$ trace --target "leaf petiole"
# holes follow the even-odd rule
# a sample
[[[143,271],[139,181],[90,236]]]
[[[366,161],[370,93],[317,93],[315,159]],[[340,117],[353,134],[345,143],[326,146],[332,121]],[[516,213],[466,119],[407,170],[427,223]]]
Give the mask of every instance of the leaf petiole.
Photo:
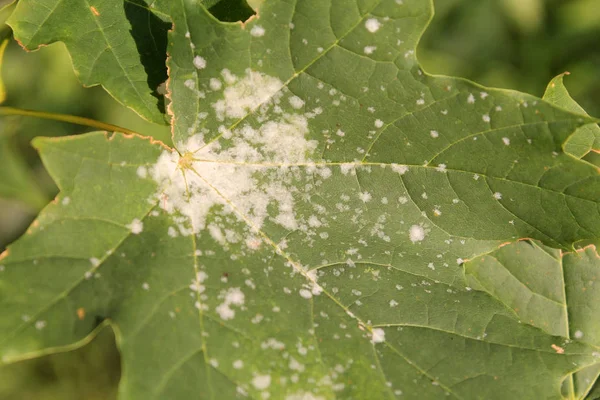
[[[10,107],[0,106],[0,116],[15,115],[26,116],[47,119],[71,123],[90,127],[113,132],[121,132],[127,134],[131,134],[140,135],[137,132],[115,125],[98,121],[88,118],[70,115],[39,111],[28,110]]]

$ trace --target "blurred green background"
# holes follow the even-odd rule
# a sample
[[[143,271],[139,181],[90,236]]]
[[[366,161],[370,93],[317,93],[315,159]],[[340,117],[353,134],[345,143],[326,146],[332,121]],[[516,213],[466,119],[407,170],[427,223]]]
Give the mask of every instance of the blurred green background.
[[[600,116],[600,0],[435,0],[436,15],[420,45],[418,55],[425,70],[431,73],[466,77],[484,85],[515,89],[541,96],[547,83],[557,74],[567,71],[572,72],[565,82],[572,95],[591,115]],[[169,128],[148,123],[120,105],[99,87],[82,88],[73,72],[69,56],[62,44],[55,44],[29,54],[24,51],[12,40],[7,48],[2,67],[2,75],[7,91],[6,106],[83,116],[118,125],[170,143]],[[114,399],[120,373],[119,357],[111,330],[105,328],[91,343],[76,351],[52,355],[7,366],[0,366],[0,400],[45,400]],[[34,136],[60,136],[77,134],[92,130],[81,126],[40,119],[19,117],[1,117],[0,122],[0,252],[23,232],[42,207],[55,196],[57,190],[29,143]],[[0,12],[0,22],[5,19]]]

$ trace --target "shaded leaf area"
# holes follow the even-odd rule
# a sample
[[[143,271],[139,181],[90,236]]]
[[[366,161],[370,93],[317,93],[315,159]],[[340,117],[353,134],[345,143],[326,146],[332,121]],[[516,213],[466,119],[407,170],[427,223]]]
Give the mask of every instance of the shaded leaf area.
[[[596,124],[581,127],[568,139],[564,146],[565,152],[588,161],[595,165],[595,160],[594,153],[600,152],[600,127]],[[553,79],[549,84],[544,95],[544,99],[549,102],[569,110],[586,115],[587,115],[581,106],[571,98],[563,82],[564,75],[560,75]]]
[[[167,75],[164,63],[166,56],[166,33],[170,26],[149,11],[143,0],[136,1],[106,0],[92,4],[84,0],[53,0],[42,4],[33,0],[20,1],[7,23],[13,28],[15,37],[26,49],[34,50],[44,45],[60,41],[65,43],[72,57],[74,68],[82,83],[87,86],[100,84],[119,102],[133,109],[143,117],[155,123],[164,124],[165,120],[160,110],[163,106],[162,96],[157,93],[157,86],[166,80]]]
[[[504,292],[497,294],[491,286],[470,287],[462,264],[497,250],[501,244],[526,237],[538,239],[551,248],[572,248],[574,243],[598,238],[598,170],[564,152],[562,146],[575,130],[595,120],[520,93],[484,88],[463,80],[429,76],[419,68],[413,50],[433,11],[424,1],[364,1],[351,8],[338,1],[266,2],[246,26],[220,23],[194,0],[171,4],[174,29],[169,35],[169,88],[176,150],[136,137],[95,133],[68,139],[36,140],[46,166],[62,191],[30,228],[1,258],[0,306],[9,312],[0,322],[0,358],[5,364],[74,343],[88,336],[102,319],[110,318],[121,333],[119,344],[124,367],[119,393],[122,398],[176,399],[199,398],[358,398],[561,399],[561,393],[578,395],[591,386],[599,360],[593,334],[568,338],[571,329],[594,330],[575,319],[569,328],[525,320]],[[572,261],[574,278],[595,272],[597,260],[592,252],[586,262]],[[571,299],[593,305],[595,299],[568,293],[556,298],[569,310]],[[557,292],[552,277],[543,275],[534,290]],[[536,268],[556,268],[538,256]],[[573,280],[573,291],[583,286]]]

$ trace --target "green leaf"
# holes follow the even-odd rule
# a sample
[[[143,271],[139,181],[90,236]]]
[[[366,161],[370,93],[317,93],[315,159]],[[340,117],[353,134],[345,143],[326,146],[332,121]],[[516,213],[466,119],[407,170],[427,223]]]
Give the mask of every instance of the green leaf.
[[[169,92],[175,150],[132,135],[95,133],[67,139],[38,139],[35,144],[62,193],[0,260],[0,307],[6,311],[0,321],[0,361],[7,363],[80,344],[105,319],[112,321],[124,366],[119,392],[122,399],[257,398],[290,399],[368,398],[561,399],[561,391],[572,398],[590,387],[599,364],[593,309],[576,314],[568,330],[551,319],[528,321],[507,305],[511,295],[495,281],[472,288],[473,265],[464,261],[488,257],[503,244],[527,237],[540,240],[552,254],[600,235],[597,168],[562,151],[573,131],[595,120],[521,93],[484,88],[464,80],[428,75],[417,66],[415,47],[433,12],[428,1],[365,0],[352,7],[337,1],[267,1],[246,25],[220,22],[194,0],[170,3],[174,29],[169,33]],[[593,251],[583,263],[572,258],[573,290],[585,286],[599,268]],[[561,304],[596,304],[594,288],[582,295],[566,293]],[[536,274],[536,291],[557,290],[556,276]],[[556,262],[537,257],[535,269],[555,268]],[[572,327],[586,333],[581,337],[566,337]],[[554,304],[540,304],[543,314]]]
[[[594,156],[589,153],[597,153],[600,149],[600,127],[596,124],[581,127],[567,140],[564,146],[565,152],[579,158],[586,158],[587,155]],[[581,106],[571,98],[563,82],[564,76],[568,74],[562,74],[554,78],[549,84],[544,95],[544,100],[571,111],[587,115]]]
[[[470,287],[487,292],[512,309],[521,321],[541,329],[553,335],[581,340],[595,346],[600,346],[600,322],[596,317],[600,300],[600,291],[594,284],[600,277],[600,257],[593,245],[573,253],[561,254],[561,251],[547,247],[535,242],[522,241],[506,246],[465,263],[465,271]],[[593,365],[567,379],[566,388],[570,398],[583,398],[597,379],[600,372],[600,365]]]
[[[164,63],[166,56],[166,33],[170,26],[152,13],[143,0],[127,1],[113,0],[91,3],[86,0],[50,0],[41,5],[32,0],[24,0],[19,2],[14,13],[9,19],[8,24],[13,28],[15,37],[25,49],[34,50],[44,45],[60,41],[64,43],[72,56],[74,69],[84,85],[89,86],[100,84],[119,102],[131,108],[143,117],[155,123],[165,124],[164,116],[161,111],[163,101],[157,90],[158,86],[167,79]]]

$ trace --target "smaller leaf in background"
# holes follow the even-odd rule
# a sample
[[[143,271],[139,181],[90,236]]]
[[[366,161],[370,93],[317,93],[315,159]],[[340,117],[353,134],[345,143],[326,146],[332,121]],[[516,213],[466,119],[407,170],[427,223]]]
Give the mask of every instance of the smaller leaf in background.
[[[570,137],[564,145],[564,151],[578,158],[589,160],[586,156],[591,153],[597,153],[600,149],[600,127],[596,124],[590,124],[577,129],[575,133]],[[543,99],[551,103],[571,111],[579,113],[583,115],[588,115],[585,111],[576,101],[572,99],[564,84],[563,80],[564,76],[570,73],[564,73],[554,78],[549,84],[543,97]]]
[[[56,42],[63,42],[68,48],[73,60],[73,66],[83,84],[89,86],[100,84],[119,102],[133,109],[143,117],[158,124],[165,124],[165,119],[161,111],[163,99],[157,92],[158,85],[166,80],[166,34],[170,25],[154,15],[142,0],[124,3],[119,0],[109,0],[93,7],[84,1],[76,1],[54,0],[46,2],[45,7],[41,7],[31,0],[22,0],[7,22],[13,28],[16,39],[28,50],[35,50],[42,46]],[[147,42],[146,38],[154,39]]]
[[[594,283],[600,280],[600,258],[594,246],[589,246],[572,253],[563,253],[559,250],[548,247],[534,241],[520,241],[502,247],[492,252],[469,261],[464,265],[467,281],[470,287],[486,292],[498,299],[514,312],[522,322],[539,328],[548,333],[585,342],[594,346],[600,346],[600,323],[597,316],[600,312],[600,287]],[[575,373],[563,383],[563,393],[571,398],[582,398],[590,389],[600,374],[600,364],[594,364]]]
[[[90,400],[111,400],[116,399],[117,386],[120,376],[119,354],[116,348],[114,334],[110,329],[104,327],[90,343],[76,350],[52,354],[40,358],[28,360],[7,366],[0,366],[0,398],[15,400],[77,400],[81,399]]]
[[[0,175],[0,197],[20,200],[35,210],[40,210],[47,203],[48,199],[46,195],[36,182],[36,180],[25,161],[20,156],[12,139],[11,135],[7,134],[7,122],[4,118],[0,123],[0,158],[1,162]]]

